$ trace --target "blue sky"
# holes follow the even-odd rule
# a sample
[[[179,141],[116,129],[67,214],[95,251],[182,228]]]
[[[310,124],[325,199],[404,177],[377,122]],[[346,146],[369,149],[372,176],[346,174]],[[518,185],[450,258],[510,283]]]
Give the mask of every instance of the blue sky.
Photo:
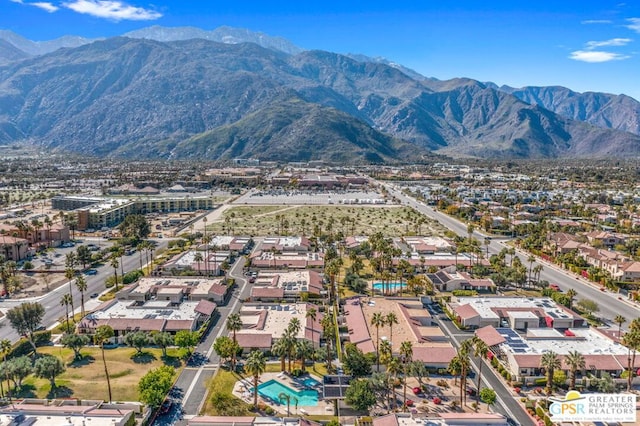
[[[618,94],[624,93],[640,100],[640,2],[553,0],[525,1],[437,1],[429,0],[293,2],[289,1],[149,0],[0,0],[0,29],[8,29],[33,40],[45,40],[71,34],[92,37],[114,36],[151,25],[174,26],[195,26],[210,30],[222,25],[240,27],[284,37],[303,48],[381,56],[409,67],[427,76],[442,79],[466,77],[519,87],[526,85],[562,85],[577,91],[600,91]]]

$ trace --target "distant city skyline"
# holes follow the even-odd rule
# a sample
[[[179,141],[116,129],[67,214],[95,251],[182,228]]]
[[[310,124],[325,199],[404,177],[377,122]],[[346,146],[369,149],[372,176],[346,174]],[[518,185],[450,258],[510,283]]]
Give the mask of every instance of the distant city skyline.
[[[393,2],[372,1],[342,2],[333,1],[300,3],[247,1],[218,4],[196,1],[161,0],[151,3],[147,0],[65,0],[59,1],[1,0],[0,29],[10,30],[34,41],[50,40],[67,34],[91,38],[115,36],[152,25],[171,26],[193,26],[208,30],[226,25],[283,37],[302,48],[380,56],[413,69],[426,76],[443,80],[464,77],[517,87],[561,85],[579,92],[594,91],[629,95],[640,101],[640,86],[637,81],[640,70],[640,4],[611,1],[589,2],[544,0],[536,3],[504,1],[479,2],[471,0],[438,3],[401,0]]]

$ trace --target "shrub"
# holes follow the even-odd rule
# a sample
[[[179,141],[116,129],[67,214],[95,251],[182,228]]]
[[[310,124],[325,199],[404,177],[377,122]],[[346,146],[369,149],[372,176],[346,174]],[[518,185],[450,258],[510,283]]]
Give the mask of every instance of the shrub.
[[[515,387],[514,390],[514,392],[519,394],[521,392],[521,388],[519,387]]]
[[[275,410],[272,407],[268,406],[264,410],[267,415],[271,415],[275,414]]]
[[[439,397],[434,397],[433,399],[433,403],[437,405],[440,405],[442,401],[441,400]]]
[[[448,388],[449,386],[447,381],[443,379],[441,379],[436,382],[437,386],[443,387],[444,388]]]

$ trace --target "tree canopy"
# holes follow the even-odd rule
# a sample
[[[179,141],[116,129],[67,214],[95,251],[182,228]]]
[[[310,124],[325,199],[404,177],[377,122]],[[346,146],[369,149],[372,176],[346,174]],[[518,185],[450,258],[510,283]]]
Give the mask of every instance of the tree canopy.
[[[149,406],[154,408],[159,407],[172,386],[175,373],[175,368],[168,366],[162,366],[150,371],[142,377],[138,385],[140,400]]]

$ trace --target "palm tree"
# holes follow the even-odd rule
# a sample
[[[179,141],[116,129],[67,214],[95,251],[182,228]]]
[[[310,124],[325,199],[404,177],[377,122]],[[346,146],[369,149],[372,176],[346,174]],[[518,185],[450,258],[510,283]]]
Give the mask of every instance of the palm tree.
[[[233,336],[233,343],[237,345],[236,332],[242,330],[243,324],[239,313],[233,313],[228,316],[226,324],[227,330],[232,332]],[[236,364],[236,357],[237,355],[235,350],[232,357],[232,366],[235,371]]]
[[[294,350],[295,350],[295,358],[301,362],[301,369],[304,373],[305,369],[305,364],[306,360],[312,357],[314,352],[311,342],[307,340],[300,340],[296,342]]]
[[[314,361],[315,359],[315,342],[314,338],[315,332],[315,324],[317,317],[317,311],[316,309],[312,307],[312,308],[308,309],[305,315],[307,322],[310,318],[311,326],[311,332],[312,334],[311,341],[313,349],[314,357]],[[314,367],[315,369],[315,365],[314,363]]]
[[[279,401],[286,401],[287,407],[287,417],[291,416],[290,415],[290,404],[292,400],[293,400],[297,408],[298,401],[296,397],[287,393],[283,392],[281,392],[278,396]]]
[[[619,314],[617,315],[616,315],[613,321],[618,324],[619,331],[618,336],[619,340],[620,339],[622,338],[621,331],[621,325],[627,321],[625,317]]]
[[[60,305],[65,307],[66,328],[66,332],[70,332],[69,315],[69,306],[71,302],[71,295],[67,293],[63,295],[60,301]]]
[[[400,362],[399,362],[398,358],[391,356],[386,364],[387,373],[389,374],[390,378],[389,382],[390,386],[389,390],[392,396],[393,406],[395,409],[397,406],[397,400],[395,394],[394,387],[395,389],[395,384],[398,374],[401,370]]]
[[[75,270],[71,267],[67,267],[65,270],[65,276],[69,281],[68,280],[69,286],[69,291],[71,311],[73,313],[75,309],[74,306],[73,302],[72,289],[72,282],[75,276]]]
[[[398,319],[398,318],[395,312],[389,312],[385,317],[385,323],[389,325],[390,329],[390,333],[389,340],[393,345],[393,325],[395,324],[399,324]]]
[[[480,358],[479,363],[478,376],[476,390],[476,407],[475,409],[477,413],[480,400],[479,399],[479,395],[481,387],[482,372],[482,368],[484,361],[487,357],[487,353],[489,349],[485,342],[481,339],[476,336],[475,335],[473,339],[474,356]]]
[[[205,253],[204,259],[205,265],[205,273],[208,277],[209,273],[209,245],[211,241],[211,236],[206,235],[206,225],[205,227],[205,234],[202,238],[202,244],[204,245]]]
[[[118,291],[118,277],[117,272],[119,264],[117,256],[116,257],[114,252],[110,259],[110,264],[114,269],[114,279],[115,291]]]
[[[572,309],[573,298],[577,296],[577,293],[575,289],[571,288],[566,293],[569,299],[569,304],[568,308],[571,309]]]
[[[531,276],[533,267],[533,263],[536,259],[535,256],[531,255],[527,259],[530,265],[529,266],[528,282],[531,283]]]
[[[96,330],[94,338],[95,344],[100,345],[104,367],[104,369],[108,387],[109,402],[113,401],[112,400],[112,395],[108,370],[104,350],[104,344],[110,339],[114,336],[114,332],[113,328],[107,325],[100,325]]]
[[[385,325],[386,322],[384,317],[381,312],[375,312],[371,319],[371,325],[376,328],[376,359],[377,371],[380,372],[380,347],[379,332],[379,328]]]
[[[256,350],[257,351],[252,351],[249,355],[245,365],[245,370],[253,377],[254,385],[253,394],[254,392],[254,406],[257,411],[258,406],[257,402],[258,392],[258,384],[260,376],[265,371],[266,367],[266,362],[265,357],[263,352]]]
[[[553,379],[554,370],[561,367],[561,362],[556,353],[552,351],[544,353],[541,358],[540,363],[540,367],[544,368],[546,373],[546,394],[550,395],[552,391]]]
[[[461,343],[460,347],[457,354],[457,358],[459,359],[460,369],[460,406],[463,407],[463,404],[466,403],[466,391],[467,377],[469,370],[471,366],[470,355],[473,343],[471,339],[467,339]]]
[[[116,246],[112,249],[113,253],[113,255],[118,257],[120,260],[121,275],[121,279],[124,280],[124,279],[123,258],[125,254],[125,250],[123,246],[117,245],[119,246]]]
[[[585,358],[580,352],[576,351],[570,351],[564,358],[565,363],[569,366],[570,372],[570,389],[575,389],[577,370],[584,370],[585,366]]]
[[[408,366],[412,360],[413,352],[412,343],[409,341],[402,341],[400,348],[400,353],[403,366],[404,379],[403,396],[403,402],[404,412],[407,408],[406,401],[407,380],[408,370]]]
[[[200,264],[202,262],[203,258],[202,253],[198,252],[197,251],[194,255],[194,261],[195,261],[197,265],[198,275],[201,275]]]
[[[81,275],[76,278],[76,287],[80,293],[81,297],[81,314],[83,318],[85,316],[84,297],[84,293],[87,289],[87,283],[85,278]]]
[[[281,338],[276,340],[271,349],[272,354],[278,356],[280,359],[281,367],[281,371],[286,371],[286,367],[285,363],[286,357],[288,350],[287,346],[288,344],[285,339]]]
[[[635,359],[637,351],[640,347],[640,331],[635,327],[631,327],[629,331],[625,333],[622,339],[622,344],[627,347],[628,351],[628,365],[627,388],[627,392],[631,391],[631,387],[635,371]],[[631,323],[634,324],[635,320]]]

